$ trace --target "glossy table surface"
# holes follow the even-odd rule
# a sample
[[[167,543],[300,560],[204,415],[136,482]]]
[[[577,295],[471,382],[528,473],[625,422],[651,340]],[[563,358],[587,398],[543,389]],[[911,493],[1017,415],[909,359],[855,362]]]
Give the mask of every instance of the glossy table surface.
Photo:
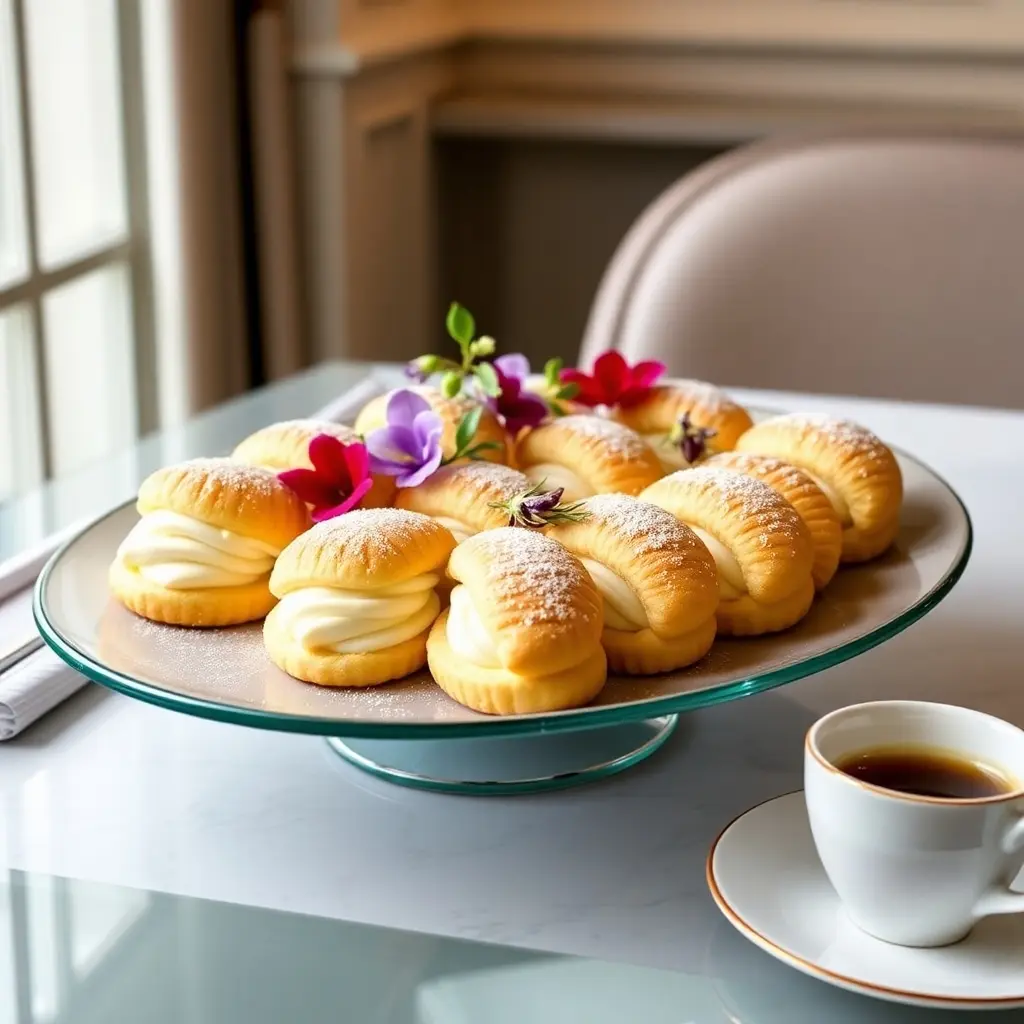
[[[714,837],[733,817],[756,802],[799,787],[802,735],[816,716],[863,699],[909,697],[965,703],[1024,725],[1019,592],[1024,566],[1019,509],[1024,496],[1024,414],[737,391],[749,403],[796,409],[825,409],[855,417],[934,467],[958,490],[974,517],[975,553],[963,579],[940,607],[901,636],[854,661],[773,692],[687,715],[667,748],[645,764],[607,782],[560,793],[507,799],[459,798],[399,789],[343,766],[321,741],[190,719],[90,687],[0,751],[0,867],[82,879],[262,908],[615,962],[622,967],[595,971],[637,993],[665,984],[655,1008],[615,1018],[690,1021],[919,1020],[918,1014],[834,992],[771,961],[729,930],[706,892],[703,860]],[[152,439],[75,491],[36,496],[0,513],[6,545],[17,544],[25,509],[49,510],[51,525],[121,501],[154,465],[191,454],[223,452],[256,425],[313,410],[366,374],[365,368],[327,365],[297,380],[240,400],[167,439]],[[559,981],[535,984],[561,1002],[565,1021],[592,968],[557,959]],[[396,952],[392,970],[401,974],[403,959]],[[290,942],[277,954],[292,961]]]

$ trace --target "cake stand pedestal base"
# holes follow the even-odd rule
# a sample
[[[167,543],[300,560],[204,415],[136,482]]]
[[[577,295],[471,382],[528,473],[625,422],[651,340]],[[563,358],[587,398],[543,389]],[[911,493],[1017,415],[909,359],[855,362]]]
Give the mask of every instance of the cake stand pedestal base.
[[[591,729],[544,735],[479,739],[415,740],[410,741],[327,738],[327,743],[340,757],[364,771],[403,786],[466,795],[514,795],[569,787],[595,781],[624,770],[644,760],[660,748],[678,726],[678,715],[666,716]]]

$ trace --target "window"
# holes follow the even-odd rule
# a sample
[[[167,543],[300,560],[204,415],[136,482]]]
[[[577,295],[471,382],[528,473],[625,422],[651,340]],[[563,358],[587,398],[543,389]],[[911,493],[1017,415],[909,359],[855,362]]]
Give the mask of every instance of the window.
[[[146,376],[152,364],[153,330],[146,220],[147,207],[142,93],[140,6],[144,0],[0,0],[0,500],[52,475],[73,470],[129,445],[141,430],[154,426],[155,413],[140,397],[153,389]]]

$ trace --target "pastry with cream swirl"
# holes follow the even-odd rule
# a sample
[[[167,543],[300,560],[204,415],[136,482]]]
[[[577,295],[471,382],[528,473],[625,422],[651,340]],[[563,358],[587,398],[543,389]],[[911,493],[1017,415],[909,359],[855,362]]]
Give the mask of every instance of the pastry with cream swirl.
[[[645,490],[639,498],[665,509],[693,530],[705,544],[718,567],[720,596],[717,618],[719,634],[731,636],[755,635],[783,630],[799,621],[810,608],[815,593],[812,577],[813,547],[809,531],[793,507],[768,485],[752,477],[721,468],[699,466],[693,469],[674,472]]]
[[[752,421],[748,412],[715,385],[697,380],[677,379],[649,389],[641,400],[615,410],[618,421],[637,431],[659,456],[667,473],[690,466],[684,455],[682,446],[671,441],[671,433],[685,413],[695,427],[708,429],[707,451],[711,453],[734,449],[740,436],[751,427]]]
[[[709,651],[716,634],[715,614],[719,601],[718,573],[713,558],[695,533],[664,509],[625,495],[605,494],[588,498],[579,511],[588,513],[587,519],[548,526],[544,531],[578,557],[591,576],[604,601],[604,625],[602,639],[611,671],[641,675],[680,669],[699,660]]]
[[[309,444],[317,435],[326,434],[347,445],[361,441],[353,428],[332,421],[309,419],[278,422],[260,429],[239,443],[232,453],[232,460],[269,469],[276,473],[294,469],[313,469],[309,456]],[[393,503],[396,487],[393,478],[380,474],[372,476],[372,486],[359,503],[360,508],[388,507]]]
[[[395,506],[431,516],[452,532],[458,543],[479,532],[506,525],[509,516],[491,505],[507,502],[530,487],[530,482],[524,474],[507,466],[481,461],[444,466],[417,486],[399,489]]]
[[[894,541],[898,532],[903,491],[901,470],[893,453],[876,435],[858,424],[829,416],[799,413],[777,416],[757,424],[741,437],[737,446],[740,451],[775,456],[795,465],[811,476],[833,504],[843,527],[841,562],[846,563],[866,561],[883,553]]]
[[[567,503],[600,493],[622,493],[635,495],[662,475],[661,465],[656,455],[638,434],[623,425],[596,415],[569,415],[554,420],[528,432],[518,441],[515,464],[534,483],[544,482],[545,489],[563,488],[563,498]]]
[[[282,549],[309,526],[309,515],[302,501],[271,472],[221,459],[200,459],[156,471],[141,484],[137,505],[141,518],[122,543],[108,574],[112,592],[126,607],[142,617],[168,624],[198,627],[226,626],[263,618],[275,602],[267,584],[276,558]]]
[[[602,599],[589,574],[566,548],[537,531],[516,527],[505,527],[479,533],[457,546],[450,559],[449,572],[459,584],[451,593],[451,603],[433,625],[426,645],[431,673],[441,688],[459,703],[481,712],[498,715],[529,714],[581,706],[595,698],[605,683],[608,664],[601,644]]]
[[[450,532],[425,515],[398,509],[355,510],[316,525],[289,545],[278,559],[269,586],[279,602],[264,622],[264,644],[273,663],[296,679],[325,686],[367,687],[398,679],[422,667],[426,660],[426,635],[441,607],[436,588],[455,542]]]
[[[823,589],[831,580],[838,568],[841,554],[843,529],[839,517],[827,496],[807,473],[785,461],[769,456],[734,451],[720,453],[709,458],[702,464],[731,470],[755,477],[770,486],[792,505],[808,528],[814,548],[812,575],[817,591]]]

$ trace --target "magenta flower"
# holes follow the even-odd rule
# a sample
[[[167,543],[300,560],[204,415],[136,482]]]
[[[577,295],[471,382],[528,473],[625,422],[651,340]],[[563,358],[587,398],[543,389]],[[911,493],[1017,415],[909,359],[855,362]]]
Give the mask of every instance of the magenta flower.
[[[357,442],[345,444],[335,437],[325,434],[318,434],[309,442],[308,453],[313,469],[294,469],[279,473],[278,478],[312,508],[312,520],[319,522],[341,515],[356,507],[372,486],[367,449],[364,444]]]
[[[410,390],[403,389],[393,392],[387,404],[385,420],[386,425],[369,433],[365,439],[371,466],[374,472],[395,477],[397,487],[415,487],[437,470],[442,460],[441,440],[443,429],[442,421],[423,397]]]
[[[602,405],[628,407],[642,401],[656,382],[666,372],[666,364],[656,361],[643,361],[631,366],[616,350],[603,352],[596,360],[592,372],[588,374],[578,369],[563,369],[560,375],[563,382],[575,384],[580,388],[575,401],[585,406],[594,407]]]
[[[539,425],[548,415],[547,405],[540,397],[523,389],[523,383],[530,373],[530,365],[526,356],[517,353],[499,356],[492,363],[500,391],[496,397],[486,397],[487,405],[501,418],[509,434],[514,438],[522,429]]]

